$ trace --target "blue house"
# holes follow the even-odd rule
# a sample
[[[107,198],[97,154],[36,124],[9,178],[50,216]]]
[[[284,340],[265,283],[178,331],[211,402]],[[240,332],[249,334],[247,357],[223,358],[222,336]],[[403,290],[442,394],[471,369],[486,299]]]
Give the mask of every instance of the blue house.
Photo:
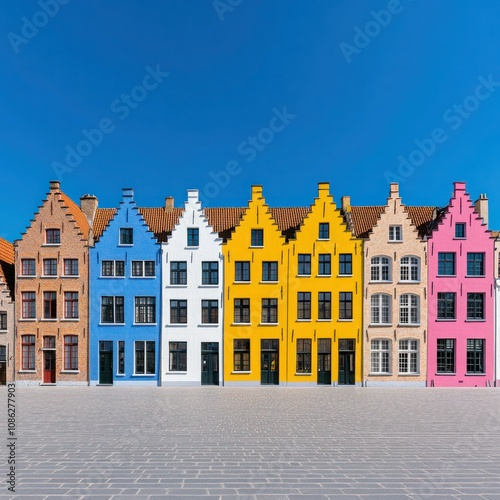
[[[160,372],[161,264],[161,247],[136,206],[133,189],[126,188],[118,209],[98,209],[94,223],[95,241],[90,250],[90,385],[159,385]]]

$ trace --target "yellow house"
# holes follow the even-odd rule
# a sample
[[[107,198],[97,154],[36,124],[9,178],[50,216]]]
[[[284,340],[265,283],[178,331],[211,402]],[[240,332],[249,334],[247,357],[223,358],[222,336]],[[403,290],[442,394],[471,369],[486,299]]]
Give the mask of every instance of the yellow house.
[[[306,213],[307,209],[270,209],[265,202],[261,186],[252,186],[252,196],[248,206],[234,230],[223,246],[225,265],[224,301],[225,305],[224,320],[224,375],[225,385],[255,386],[262,385],[282,385],[286,384],[287,356],[287,255],[286,230],[300,223],[301,214]]]
[[[329,183],[319,183],[317,196],[295,237],[288,242],[289,277],[288,284],[288,332],[287,336],[289,357],[286,374],[288,385],[362,385],[362,324],[363,306],[362,285],[363,267],[362,240],[353,237],[329,192]]]

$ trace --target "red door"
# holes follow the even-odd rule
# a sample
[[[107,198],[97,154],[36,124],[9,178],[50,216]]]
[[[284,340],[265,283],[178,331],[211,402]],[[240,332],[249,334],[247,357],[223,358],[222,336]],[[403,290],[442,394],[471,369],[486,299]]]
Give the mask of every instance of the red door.
[[[45,336],[44,339],[44,357],[43,380],[44,383],[56,383],[56,361],[55,340],[55,336]]]

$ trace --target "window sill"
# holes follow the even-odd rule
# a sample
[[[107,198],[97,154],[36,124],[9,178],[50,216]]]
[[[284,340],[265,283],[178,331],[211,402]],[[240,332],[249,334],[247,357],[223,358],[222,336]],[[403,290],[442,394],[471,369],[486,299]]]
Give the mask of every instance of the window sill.
[[[279,281],[265,280],[264,281],[260,281],[259,284],[279,284]]]
[[[61,275],[60,278],[79,278],[82,276],[78,275]]]
[[[370,284],[393,284],[393,281],[391,280],[371,280],[367,283]]]
[[[422,282],[419,280],[400,280],[396,283],[399,284],[419,284]]]
[[[383,327],[387,328],[388,327],[392,327],[392,323],[383,323],[373,324],[371,323],[367,326],[370,327]]]
[[[250,374],[253,372],[249,371],[232,371],[231,374]]]
[[[132,325],[133,326],[157,326],[157,323],[141,322],[137,323],[133,322]]]
[[[186,288],[189,286],[186,284],[169,284],[171,285],[167,285],[166,288]]]
[[[435,376],[455,376],[457,375],[456,372],[438,372],[440,373],[435,373]]]
[[[387,376],[392,376],[392,373],[390,372],[380,373],[376,372],[378,373],[369,373],[369,376],[374,376],[378,377]]]
[[[118,247],[132,247],[134,246],[132,242],[132,244],[120,244],[119,242]]]
[[[246,281],[244,281],[238,280],[240,281],[235,280],[234,282],[233,280],[233,284],[250,284],[251,282],[250,280]]]
[[[154,374],[141,374],[133,373],[132,376],[135,377],[154,377],[156,376],[155,372]]]
[[[322,319],[318,319],[315,321],[320,322],[332,322],[332,319],[330,318],[324,318]]]
[[[466,373],[465,376],[468,377],[474,376],[485,377],[486,375],[486,373]]]
[[[46,243],[41,245],[43,247],[60,247],[61,245],[61,243]]]
[[[80,374],[80,371],[78,370],[61,370],[60,373],[69,374]]]
[[[333,276],[330,274],[318,274],[314,277],[319,278],[330,278]]]
[[[257,324],[259,325],[256,326],[279,326],[279,323],[261,323],[263,322]]]
[[[252,245],[248,248],[252,249],[255,248],[264,248],[264,246],[262,245]]]
[[[465,322],[468,323],[482,323],[486,322],[486,319],[484,318],[480,319],[466,319]]]
[[[57,275],[41,275],[40,278],[43,279],[56,279],[60,277]]]
[[[230,326],[251,326],[251,323],[231,323]]]
[[[125,276],[99,276],[99,278],[104,279],[125,279]]]
[[[36,369],[32,369],[34,370],[18,370],[17,373],[34,374],[38,373],[37,372]]]
[[[353,274],[338,274],[337,277],[353,277]]]
[[[295,321],[300,322],[309,322],[313,321],[309,318],[310,319],[298,319]]]
[[[182,327],[186,327],[189,325],[186,323],[169,323],[165,326],[168,327],[179,327],[184,328]]]
[[[414,373],[398,373],[398,376],[401,377],[413,377],[420,376],[420,373],[416,372]]]
[[[353,318],[347,319],[348,318],[344,319],[340,319],[339,317],[338,322],[353,322]]]
[[[22,318],[17,320],[20,322],[34,322],[38,320],[35,318]]]
[[[420,327],[421,325],[420,323],[416,324],[410,324],[412,323],[404,324],[398,323],[396,326],[399,328],[408,328],[406,327],[415,328]]]
[[[388,242],[386,243],[391,244],[398,244],[403,243],[403,240],[388,240]]]
[[[181,374],[187,375],[188,372],[187,371],[183,371],[179,370],[180,371],[171,370],[173,371],[169,371],[165,372],[165,375],[183,375]]]
[[[154,279],[157,277],[155,276],[129,276],[130,279]]]
[[[199,245],[189,245],[184,247],[186,248],[184,249],[189,250],[198,249],[199,247]]]
[[[202,284],[204,285],[199,285],[198,288],[217,288],[220,286],[217,284]]]
[[[487,277],[483,274],[484,275],[465,275],[465,278],[483,278]]]
[[[220,324],[218,323],[202,323],[197,325],[199,326],[197,327],[201,327],[216,328],[220,326]]]
[[[115,374],[115,377],[125,377],[125,374],[123,373],[119,373]]]
[[[311,277],[311,274],[297,274],[296,276],[297,278],[306,277]]]
[[[39,321],[42,322],[55,322],[59,321],[58,318],[40,318]]]
[[[434,321],[437,322],[456,322],[457,320],[456,318],[452,318],[448,319],[444,318],[438,318]]]
[[[59,321],[64,322],[79,322],[80,320],[80,318],[62,318],[60,319],[59,320]]]
[[[17,279],[36,278],[37,277],[36,273],[35,275],[19,275],[18,274]]]
[[[311,372],[305,373],[297,373],[296,371],[295,376],[311,376],[312,374]]]
[[[125,326],[125,323],[100,323],[97,325],[102,326]]]
[[[456,278],[457,276],[456,274],[450,275],[438,275],[440,274],[436,275],[436,278]]]

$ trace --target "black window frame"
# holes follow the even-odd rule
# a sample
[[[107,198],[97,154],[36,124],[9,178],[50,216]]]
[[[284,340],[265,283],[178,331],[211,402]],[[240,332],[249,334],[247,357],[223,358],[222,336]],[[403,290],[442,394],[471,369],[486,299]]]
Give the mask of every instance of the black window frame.
[[[278,282],[278,261],[262,261],[262,281]]]
[[[234,310],[233,323],[238,324],[250,324],[250,298],[234,298]]]
[[[485,277],[485,252],[467,252],[467,276],[474,276]]]
[[[219,305],[218,300],[202,300],[201,305],[202,309],[201,324],[219,324]]]
[[[330,238],[330,230],[329,232],[330,227],[329,222],[321,222],[319,223],[318,232],[318,239],[321,240],[329,240]]]
[[[195,227],[193,228],[187,228],[187,247],[199,247],[199,228]]]
[[[456,276],[456,252],[438,252],[438,273],[437,271],[438,276]]]
[[[331,276],[331,254],[329,253],[322,254],[324,253],[318,255],[318,275],[321,276]]]
[[[350,254],[339,254],[339,275],[345,275],[352,276],[352,253],[348,253]]]
[[[235,261],[235,281],[240,282],[250,282],[250,261]]]
[[[202,285],[219,285],[219,261],[202,261]]]
[[[170,285],[187,285],[187,261],[170,261]]]
[[[312,340],[309,338],[298,338],[296,342],[296,349],[297,353],[296,364],[296,373],[309,374],[311,373],[312,359]]]
[[[274,298],[262,298],[261,323],[266,324],[278,324],[278,299]]]
[[[263,247],[264,243],[263,239],[264,233],[263,229],[251,229],[251,247]]]
[[[485,351],[484,347],[485,345],[485,339],[467,339],[467,358],[466,362],[467,366],[467,374],[485,374],[485,369],[484,357]]]
[[[346,320],[353,320],[353,292],[339,292],[339,319]]]
[[[297,274],[300,276],[311,276],[311,254],[298,254],[297,258],[298,260],[298,270]]]
[[[444,373],[455,374],[455,366],[456,362],[455,358],[456,354],[455,350],[456,344],[456,340],[447,338],[445,339],[437,339],[437,358],[436,373]]]
[[[133,229],[134,228],[120,228],[119,235],[119,245],[123,245],[130,246],[134,244]]]
[[[467,321],[473,321],[475,320],[480,321],[485,320],[485,294],[481,292],[467,292]]]
[[[250,339],[235,339],[233,342],[233,370],[236,372],[250,372]]]
[[[307,320],[311,320],[311,292],[297,292],[297,319]]]
[[[183,299],[170,299],[170,324],[187,324],[187,300]]]
[[[125,324],[124,296],[101,296],[101,324]],[[106,314],[109,319],[105,319]],[[106,304],[103,302],[110,302]]]
[[[187,372],[187,342],[183,341],[175,342],[171,341],[169,344],[169,371],[174,372]]]

